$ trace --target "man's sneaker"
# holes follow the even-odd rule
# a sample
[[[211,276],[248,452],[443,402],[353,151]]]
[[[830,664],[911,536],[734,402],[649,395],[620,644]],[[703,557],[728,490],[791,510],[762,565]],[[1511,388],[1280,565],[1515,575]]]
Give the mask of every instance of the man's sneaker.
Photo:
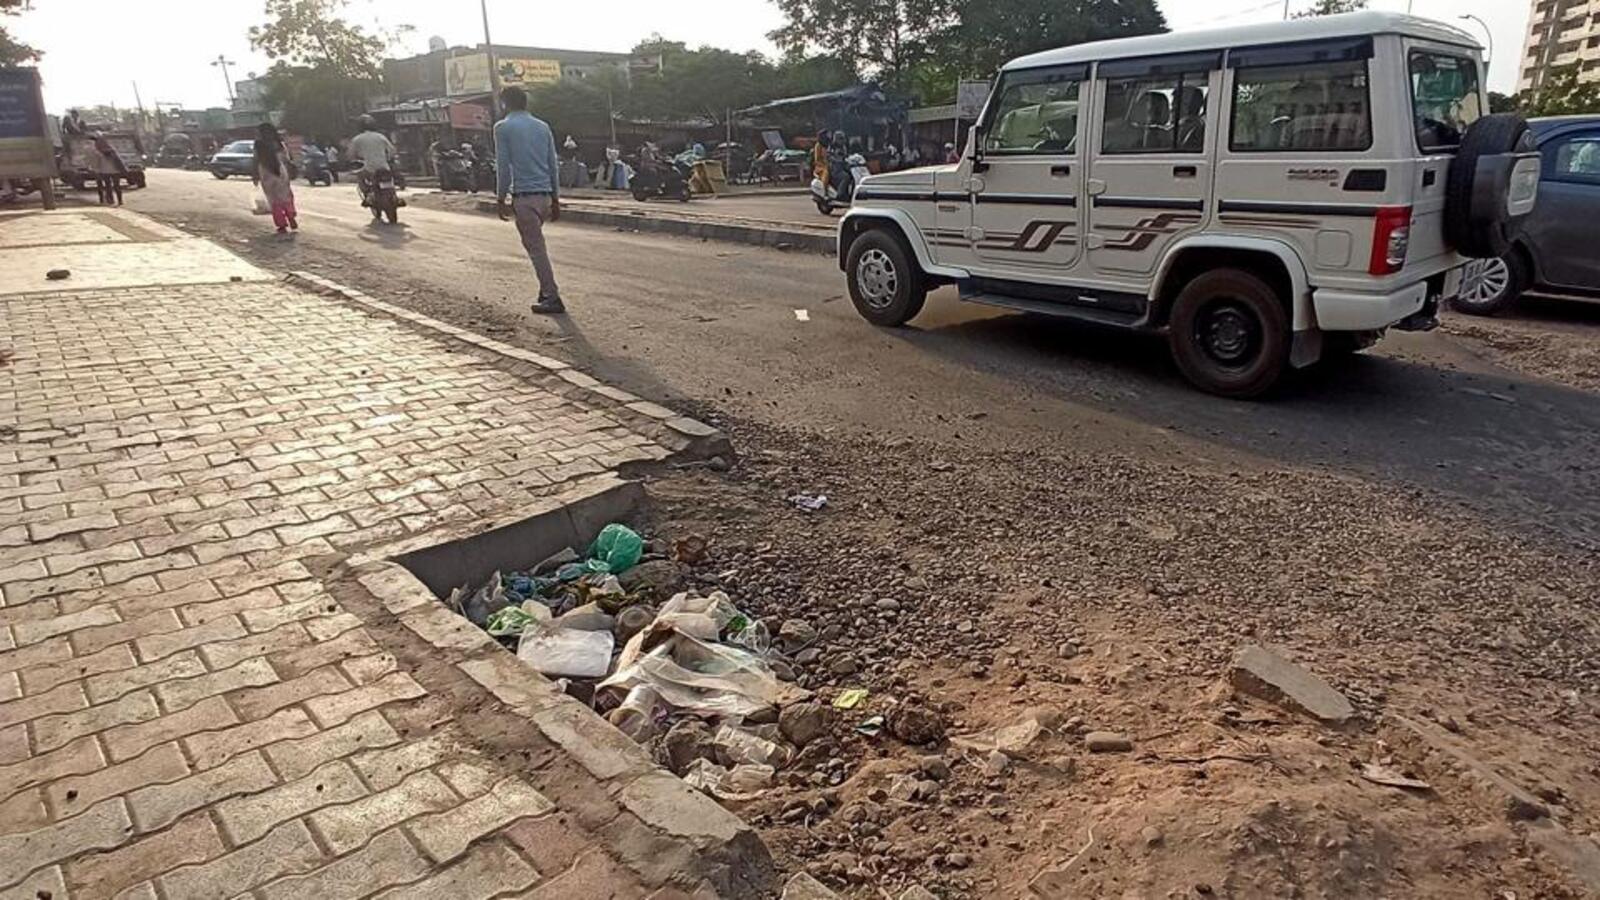
[[[555,315],[567,313],[565,307],[560,298],[541,298],[531,306],[531,311],[536,314],[549,315]]]

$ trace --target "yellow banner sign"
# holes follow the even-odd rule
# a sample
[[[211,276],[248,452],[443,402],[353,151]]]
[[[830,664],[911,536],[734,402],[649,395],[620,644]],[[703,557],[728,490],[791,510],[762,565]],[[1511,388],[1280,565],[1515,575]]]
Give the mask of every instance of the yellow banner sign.
[[[562,76],[561,62],[554,60],[509,58],[497,59],[501,87],[508,86],[530,87],[558,82]]]

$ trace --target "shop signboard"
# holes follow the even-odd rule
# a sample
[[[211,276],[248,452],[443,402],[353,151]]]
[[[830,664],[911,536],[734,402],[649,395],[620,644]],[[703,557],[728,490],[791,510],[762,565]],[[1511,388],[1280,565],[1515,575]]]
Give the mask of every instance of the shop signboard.
[[[38,72],[32,68],[0,68],[0,176],[15,177],[52,177],[55,173],[54,153],[48,130],[48,121],[44,110]]]

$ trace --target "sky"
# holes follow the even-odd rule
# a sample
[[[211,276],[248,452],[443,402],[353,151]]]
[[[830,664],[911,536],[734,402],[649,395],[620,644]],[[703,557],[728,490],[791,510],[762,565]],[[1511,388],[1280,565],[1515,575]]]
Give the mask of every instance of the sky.
[[[34,0],[34,9],[6,22],[17,37],[47,52],[41,65],[48,106],[57,113],[71,106],[177,103],[187,107],[226,106],[228,95],[221,68],[210,64],[223,54],[235,79],[266,70],[270,62],[250,49],[246,29],[263,21],[263,0],[142,0],[133,4],[101,0]],[[689,6],[657,0],[610,0],[600,5],[522,0],[487,0],[495,43],[575,49],[625,51],[652,33],[691,44],[774,52],[766,35],[783,22],[771,0],[712,0]],[[429,36],[442,36],[451,46],[481,43],[483,26],[470,0],[351,0],[348,18],[360,24],[388,29],[411,25],[395,51],[400,56],[426,51]],[[1456,21],[1462,13],[1480,16],[1492,29],[1496,53],[1491,65],[1490,88],[1510,93],[1515,88],[1516,68],[1531,4],[1526,0],[1372,0],[1371,8],[1414,13],[1460,25],[1476,35],[1483,31],[1476,23]],[[1281,19],[1284,0],[1157,0],[1173,30],[1225,27]],[[1307,7],[1313,0],[1289,0],[1291,10]]]

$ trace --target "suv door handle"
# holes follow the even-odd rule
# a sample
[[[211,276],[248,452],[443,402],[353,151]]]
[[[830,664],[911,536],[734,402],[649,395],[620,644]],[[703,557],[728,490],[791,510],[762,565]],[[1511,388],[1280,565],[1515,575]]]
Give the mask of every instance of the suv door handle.
[[[1050,174],[1055,177],[1061,177],[1070,176],[1072,171],[1071,165],[1063,164],[1061,165],[1053,165],[1050,169]]]
[[[1198,171],[1196,166],[1190,165],[1181,165],[1173,167],[1173,176],[1180,178],[1192,178],[1197,177]]]

